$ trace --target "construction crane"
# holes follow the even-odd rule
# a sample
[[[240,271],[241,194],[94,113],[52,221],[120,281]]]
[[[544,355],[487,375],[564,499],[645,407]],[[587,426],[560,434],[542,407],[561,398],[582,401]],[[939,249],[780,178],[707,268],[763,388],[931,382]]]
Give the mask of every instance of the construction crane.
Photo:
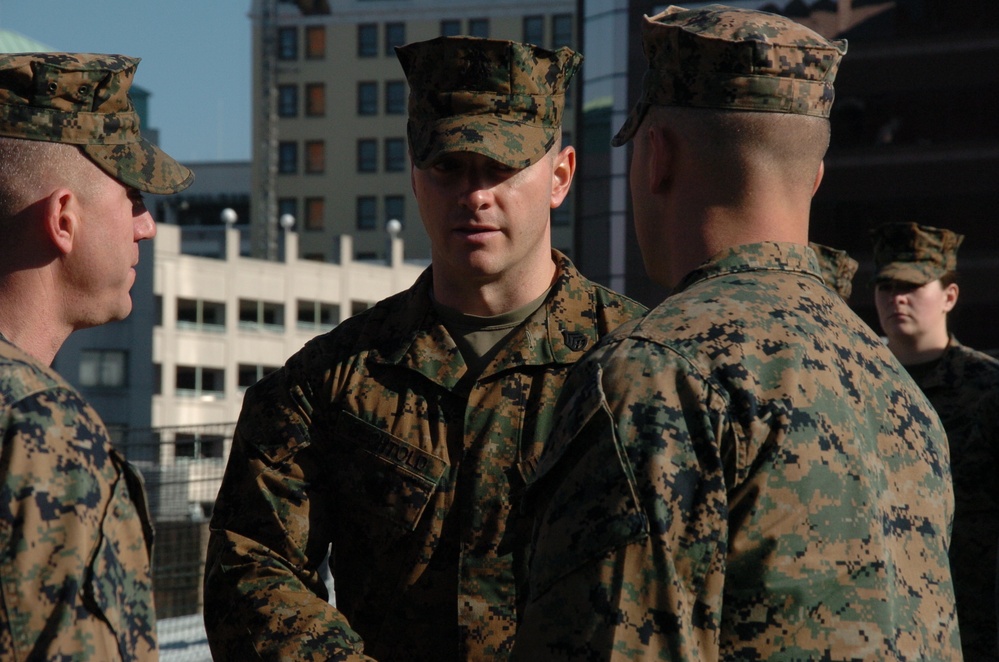
[[[251,229],[251,253],[253,257],[271,260],[278,260],[278,210],[276,184],[278,149],[277,94],[277,63],[278,59],[277,8],[278,0],[259,0],[260,53],[260,101],[255,119],[258,125],[255,135],[257,139],[254,152],[254,179],[257,189],[255,193]]]

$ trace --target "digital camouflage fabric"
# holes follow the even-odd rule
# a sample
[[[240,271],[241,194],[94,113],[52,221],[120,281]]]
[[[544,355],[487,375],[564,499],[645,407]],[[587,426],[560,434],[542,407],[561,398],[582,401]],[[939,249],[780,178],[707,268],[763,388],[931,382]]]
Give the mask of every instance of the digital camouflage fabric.
[[[539,160],[553,145],[561,125],[568,82],[582,64],[582,56],[566,47],[553,51],[517,42],[469,37],[440,37],[427,41],[414,43],[395,49],[410,86],[408,134],[411,156],[416,167],[427,168],[446,154],[461,152],[478,153],[516,169],[525,168]]]
[[[643,80],[642,96],[611,143],[617,147],[632,139],[650,105],[675,106],[800,114],[828,118],[834,98],[833,85],[840,61],[847,49],[846,40],[828,40],[812,30],[779,15],[718,5],[710,5],[694,11],[672,6],[652,17],[644,17],[642,26],[643,46],[649,66]]]
[[[0,55],[0,136],[78,145],[89,158],[109,175],[125,185],[154,194],[177,193],[193,183],[193,173],[140,135],[139,117],[128,94],[139,60],[127,56],[83,53],[22,53]]]
[[[931,363],[905,366],[941,417],[949,443],[956,506],[950,553],[963,652],[966,660],[982,661],[999,660],[997,621],[996,572],[999,541],[999,483],[994,479],[999,464],[999,360],[962,345],[953,337],[941,358]]]
[[[725,250],[688,275],[671,295],[643,319],[614,331],[569,373],[551,438],[528,490],[527,503],[537,518],[530,570],[530,591],[513,655],[516,660],[868,660],[961,660],[947,551],[954,506],[947,443],[938,416],[881,340],[822,282],[814,254],[799,244],[759,243]]]
[[[152,531],[140,477],[113,448],[98,414],[59,376],[0,336],[0,595],[0,659],[13,662],[41,660],[157,660],[150,554]]]
[[[518,510],[524,482],[549,434],[555,401],[569,367],[611,329],[646,312],[643,307],[583,278],[564,255],[554,254],[559,273],[545,302],[510,337],[476,379],[467,379],[466,364],[431,303],[432,269],[408,290],[383,301],[314,340],[278,370],[247,391],[232,450],[213,515],[205,581],[205,622],[215,659],[364,660],[505,660],[512,646],[525,577],[526,516]],[[329,605],[318,573],[329,545],[336,606]]]
[[[809,246],[816,253],[823,281],[831,288],[838,293],[844,301],[848,301],[852,293],[852,284],[854,276],[859,266],[858,262],[849,256],[845,251],[813,242],[809,242]]]
[[[870,232],[874,243],[875,283],[897,281],[922,285],[941,278],[946,273],[955,271],[957,267],[957,252],[965,237],[950,230],[911,223],[900,222],[880,225]]]

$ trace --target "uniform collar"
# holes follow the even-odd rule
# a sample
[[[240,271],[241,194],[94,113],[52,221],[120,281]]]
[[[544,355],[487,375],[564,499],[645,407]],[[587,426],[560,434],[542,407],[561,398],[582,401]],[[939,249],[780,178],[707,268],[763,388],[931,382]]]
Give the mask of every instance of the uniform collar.
[[[732,247],[719,252],[684,277],[671,294],[675,294],[688,288],[695,283],[712,278],[751,271],[792,271],[810,275],[822,281],[820,268],[814,252],[805,245],[785,242],[762,242]]]
[[[569,259],[559,251],[552,251],[558,273],[547,299],[518,329],[485,369],[480,378],[486,378],[520,366],[575,363],[598,340],[596,302],[592,289]],[[363,332],[377,336],[370,358],[373,362],[409,368],[447,388],[453,388],[466,372],[465,362],[431,303],[432,271],[430,266],[409,290],[378,305],[383,311],[372,310]]]

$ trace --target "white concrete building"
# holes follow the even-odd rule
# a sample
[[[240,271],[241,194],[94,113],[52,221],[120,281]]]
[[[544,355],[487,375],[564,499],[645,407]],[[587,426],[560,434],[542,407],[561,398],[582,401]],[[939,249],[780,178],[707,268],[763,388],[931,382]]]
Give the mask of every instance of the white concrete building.
[[[181,226],[161,224],[153,242],[144,242],[138,280],[133,290],[134,311],[128,319],[73,334],[57,356],[56,369],[79,388],[103,417],[119,446],[144,471],[156,520],[201,519],[211,511],[245,390],[268,372],[280,366],[306,342],[377,301],[411,286],[426,265],[403,262],[403,240],[386,236],[391,256],[390,263],[354,261],[351,236],[340,237],[340,264],[299,259],[298,235],[285,232],[283,262],[244,257],[239,254],[240,230],[225,227],[225,255],[215,258],[181,253]]]

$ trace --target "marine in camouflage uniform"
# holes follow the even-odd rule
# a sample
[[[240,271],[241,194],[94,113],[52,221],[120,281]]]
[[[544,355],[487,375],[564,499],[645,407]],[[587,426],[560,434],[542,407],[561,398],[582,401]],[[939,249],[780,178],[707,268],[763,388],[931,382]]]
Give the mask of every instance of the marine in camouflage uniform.
[[[734,149],[721,139],[743,121],[759,129],[771,121],[778,145],[786,131],[829,129],[810,115],[826,118],[832,99],[832,81],[845,45],[827,40],[781,16],[714,5],[690,11],[673,6],[644,22],[643,39],[650,66],[642,99],[614,142],[636,141],[630,174],[636,225],[649,275],[674,291],[643,319],[615,330],[571,371],[556,411],[555,429],[528,485],[526,504],[537,514],[529,570],[529,593],[513,656],[516,660],[960,660],[947,551],[953,507],[947,446],[939,419],[897,361],[875,335],[823,281],[815,253],[807,248],[808,203],[815,186],[803,175],[761,191],[747,190],[748,204],[733,197],[737,179],[702,169]],[[723,233],[728,248],[697,247],[704,227]],[[706,191],[711,187],[738,212],[719,215]],[[821,175],[819,147],[803,146],[809,162]],[[745,180],[766,185],[749,157]],[[684,177],[694,171],[707,172],[705,188]],[[697,159],[698,145],[721,150]],[[679,260],[665,268],[649,254]],[[672,223],[685,227],[682,243],[671,231]],[[767,166],[767,176],[782,178],[788,173]]]
[[[566,257],[545,247],[545,261],[553,260],[554,279],[531,285],[548,293],[527,305],[501,341],[479,357],[469,356],[448,312],[439,306],[439,279],[455,270],[434,246],[433,264],[410,289],[387,299],[310,342],[283,367],[247,391],[213,518],[205,585],[205,621],[215,659],[378,660],[503,660],[512,646],[524,578],[525,517],[519,508],[524,480],[549,435],[554,404],[569,367],[611,329],[646,312],[639,305],[583,278]],[[496,165],[507,174],[543,159],[556,141],[565,85],[580,59],[566,48],[553,52],[507,41],[445,38],[405,46],[399,53],[410,84],[410,146],[415,168],[438,168],[445,174],[462,166],[455,153]],[[335,607],[329,603],[319,570],[330,547],[330,565],[335,583]]]
[[[0,56],[0,157],[26,165],[23,173],[8,168],[0,172],[0,231],[10,245],[0,272],[0,660],[153,660],[158,658],[150,558],[153,534],[140,476],[113,447],[98,414],[48,364],[71,330],[117,318],[121,312],[106,303],[107,292],[90,279],[92,268],[130,270],[134,238],[105,231],[104,242],[118,247],[117,260],[102,252],[103,265],[95,265],[94,248],[81,238],[113,225],[107,215],[115,214],[153,234],[154,225],[135,190],[164,194],[180,191],[193,181],[191,172],[139,136],[139,119],[127,94],[139,60],[118,55],[63,53],[31,53]],[[50,220],[54,196],[73,205],[62,209],[63,230],[75,237],[71,248],[51,241],[42,229]],[[117,186],[119,198],[101,201],[100,213],[88,196],[98,180]],[[54,150],[85,167],[87,179],[46,151],[44,163],[35,151]],[[117,291],[116,305],[127,296],[129,281]],[[14,182],[17,177],[32,178],[27,187]],[[79,154],[65,145],[79,145]]]
[[[0,451],[0,578],[0,658],[7,660],[71,659],[85,660],[156,659],[155,619],[150,566],[152,532],[140,476],[112,446],[103,422],[77,391],[52,370],[14,346],[0,334],[0,431],[4,443]]]
[[[903,363],[941,418],[949,442],[955,498],[955,513],[950,554],[963,652],[967,660],[998,660],[997,631],[996,570],[999,541],[999,483],[995,478],[999,458],[999,360],[963,345],[946,328],[946,312],[940,321],[938,347],[928,360]],[[957,269],[957,252],[964,237],[947,229],[909,223],[893,223],[880,226],[873,231],[876,287],[893,282],[919,288],[941,279],[952,282]],[[889,336],[889,348],[899,339],[893,331]]]

